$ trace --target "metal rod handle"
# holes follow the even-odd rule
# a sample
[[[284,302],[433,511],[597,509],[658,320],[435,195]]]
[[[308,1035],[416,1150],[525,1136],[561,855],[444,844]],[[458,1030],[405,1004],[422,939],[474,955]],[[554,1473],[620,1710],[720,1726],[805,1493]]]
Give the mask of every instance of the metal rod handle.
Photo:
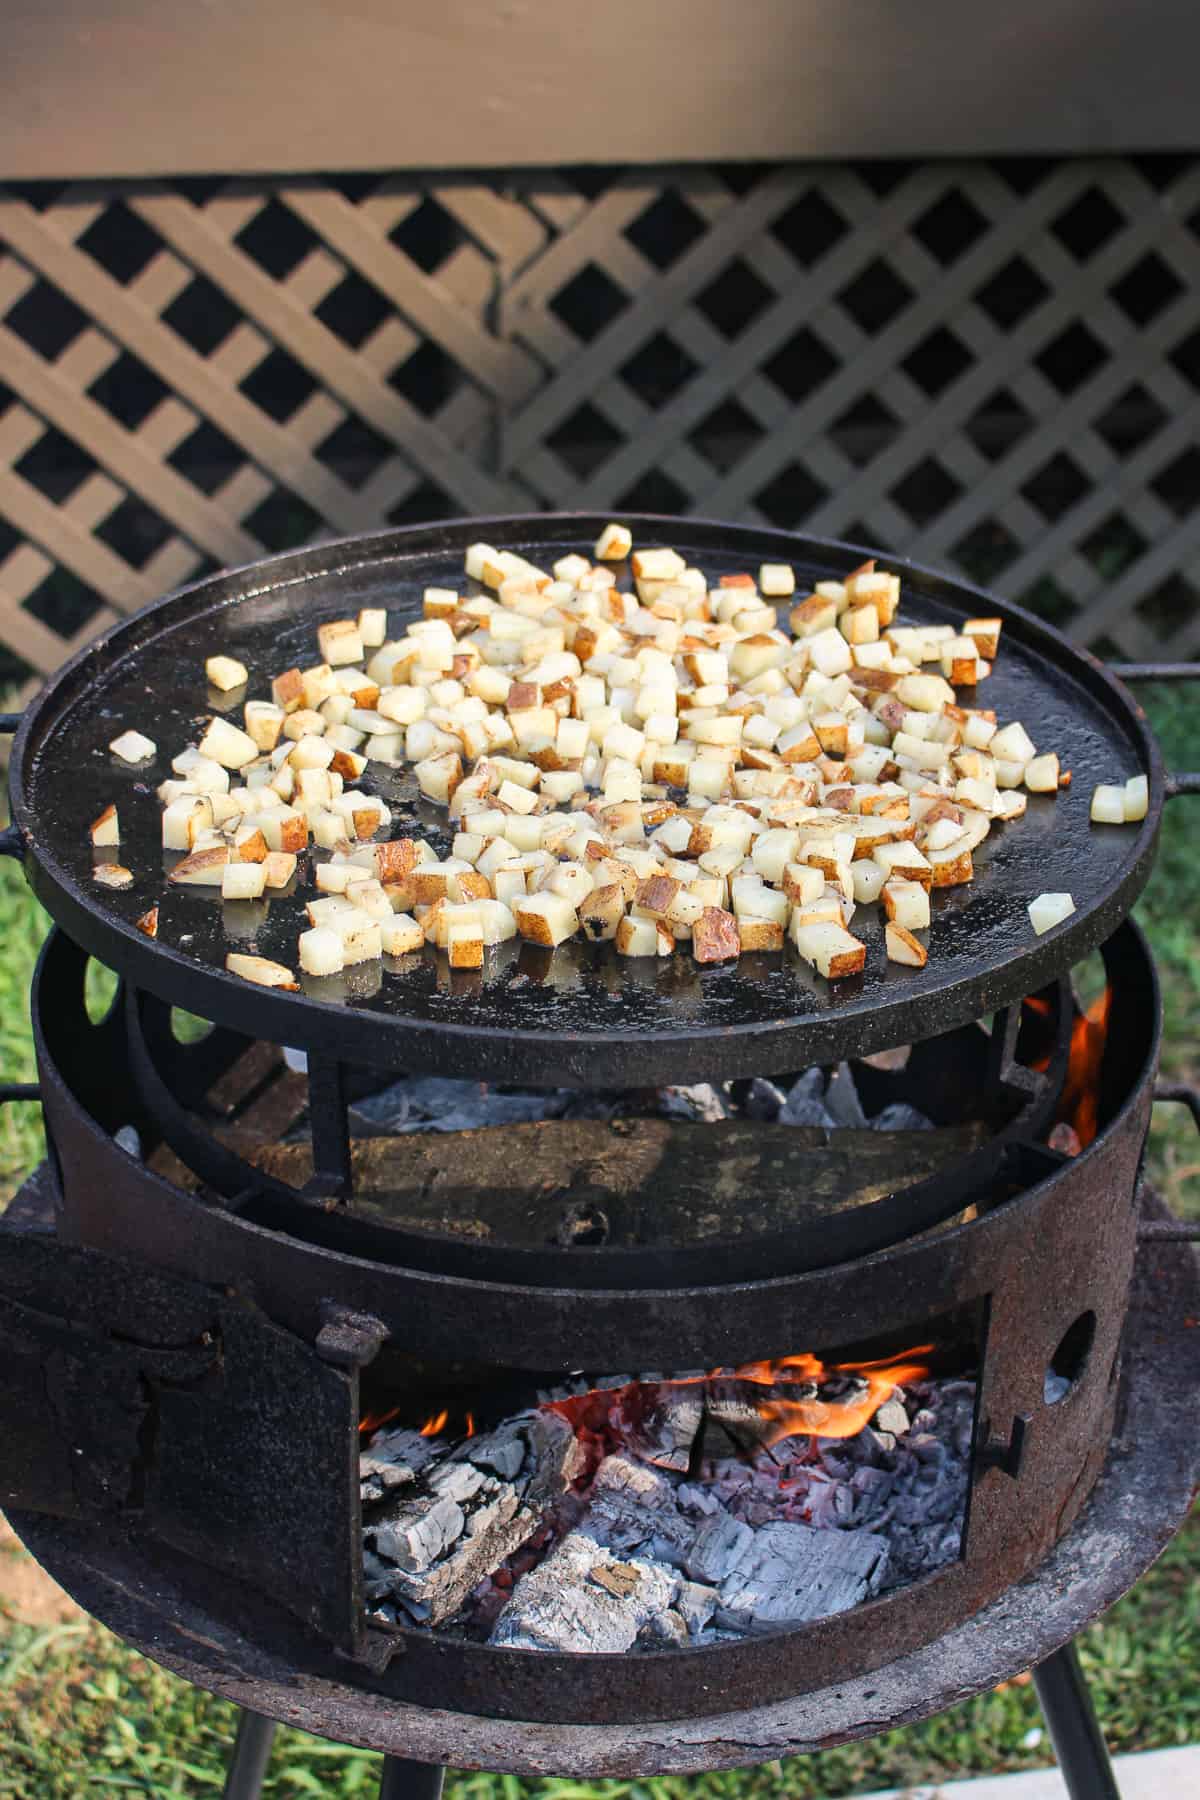
[[[1167,800],[1186,795],[1200,793],[1200,772],[1169,772],[1165,779],[1165,796]]]
[[[1033,1676],[1038,1698],[1070,1800],[1121,1800],[1105,1742],[1101,1734],[1073,1640],[1033,1669]]]
[[[22,714],[18,712],[0,712],[0,735],[10,735],[15,734],[21,722]]]
[[[249,1711],[242,1711],[233,1753],[223,1792],[223,1800],[259,1800],[267,1771],[276,1729],[276,1722]]]
[[[1200,1086],[1184,1081],[1166,1081],[1161,1079],[1156,1082],[1153,1093],[1153,1102],[1179,1103],[1188,1107],[1197,1130],[1200,1131]]]
[[[1151,681],[1200,680],[1200,663],[1169,662],[1165,663],[1111,663],[1106,665],[1109,673],[1126,682]]]
[[[445,1771],[442,1765],[431,1765],[389,1756],[385,1757],[379,1791],[379,1800],[441,1800]]]
[[[24,840],[18,826],[10,825],[0,831],[0,857],[8,856],[20,861],[24,859]]]
[[[40,1086],[36,1083],[2,1083],[0,1087],[0,1105],[15,1101],[40,1101]]]

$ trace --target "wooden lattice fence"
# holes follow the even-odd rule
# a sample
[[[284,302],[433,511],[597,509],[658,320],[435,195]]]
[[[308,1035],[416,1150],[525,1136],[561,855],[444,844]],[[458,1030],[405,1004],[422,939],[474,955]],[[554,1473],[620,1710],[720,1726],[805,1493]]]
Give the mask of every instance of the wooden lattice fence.
[[[30,683],[107,621],[199,573],[324,535],[434,515],[579,506],[685,512],[808,527],[955,566],[1043,609],[1080,641],[1137,657],[1200,650],[1200,157],[1031,162],[646,168],[495,175],[104,183],[0,190],[0,653]]]

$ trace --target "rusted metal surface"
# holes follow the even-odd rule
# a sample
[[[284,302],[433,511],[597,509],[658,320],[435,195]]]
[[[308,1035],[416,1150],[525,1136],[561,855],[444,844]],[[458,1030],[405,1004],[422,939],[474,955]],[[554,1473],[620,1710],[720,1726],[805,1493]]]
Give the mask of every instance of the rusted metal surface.
[[[1124,919],[1151,871],[1165,789],[1160,755],[1140,710],[1096,660],[1017,608],[897,558],[886,559],[904,580],[908,617],[947,621],[985,613],[1004,618],[1003,652],[988,683],[988,704],[1025,725],[1073,771],[1073,786],[1052,798],[1032,796],[1026,816],[981,846],[974,883],[935,896],[929,965],[918,971],[885,961],[880,920],[864,916],[865,974],[827,984],[790,951],[702,968],[684,954],[651,965],[575,939],[551,953],[518,941],[498,948],[485,971],[449,972],[432,948],[392,969],[371,963],[345,977],[302,978],[299,994],[254,987],[225,972],[229,922],[218,899],[167,883],[154,782],[209,706],[203,662],[217,640],[259,675],[310,656],[316,622],[368,604],[384,605],[395,619],[415,616],[427,583],[462,585],[463,549],[482,535],[544,563],[595,538],[605,521],[594,514],[466,520],[385,533],[296,553],[198,584],[146,609],[67,664],[26,714],[12,750],[13,817],[26,838],[28,876],[40,899],[77,942],[148,992],[251,1036],[304,1047],[347,1063],[587,1088],[767,1074],[913,1041],[981,1016],[1044,986],[1105,940]],[[676,519],[631,516],[638,541],[668,540],[712,576],[787,560],[802,583],[851,570],[869,552],[780,533]],[[1096,828],[1089,823],[1090,791],[1116,769],[1148,774],[1151,809],[1138,828]],[[93,880],[88,823],[114,799],[121,809],[122,853],[137,878],[128,893],[100,892]],[[379,769],[370,780],[405,825],[448,844],[446,816],[418,800],[411,772]],[[292,966],[303,912],[298,900],[274,901],[255,918],[259,952]],[[152,770],[121,769],[106,749],[116,730],[136,719],[161,747]],[[1076,912],[1045,937],[1031,932],[1028,900],[1047,888],[1072,892]],[[140,933],[135,921],[154,900],[160,904],[157,938]]]
[[[9,1228],[0,1234],[0,1502],[71,1517],[101,1519],[115,1532],[131,1520],[245,1587],[267,1593],[342,1649],[356,1648],[361,1636],[357,1486],[357,1383],[251,1306],[147,1265],[65,1245],[49,1235]],[[42,1173],[43,1219],[52,1202],[52,1182]]]
[[[1200,1449],[1193,1426],[1194,1398],[1200,1379],[1200,1334],[1189,1325],[1200,1312],[1200,1279],[1190,1250],[1151,1245],[1140,1252],[1120,1371],[1116,1425],[1098,1481],[1075,1523],[1027,1576],[923,1647],[894,1656],[885,1666],[843,1672],[787,1700],[719,1708],[726,1694],[714,1663],[708,1715],[613,1724],[583,1701],[560,1723],[504,1719],[464,1710],[453,1657],[446,1657],[424,1705],[399,1700],[380,1682],[338,1663],[279,1611],[247,1610],[244,1598],[193,1564],[135,1536],[118,1536],[26,1514],[13,1521],[32,1551],[79,1602],[148,1655],[187,1679],[253,1710],[334,1740],[428,1761],[535,1776],[621,1777],[702,1771],[824,1749],[923,1719],[1017,1674],[1051,1653],[1116,1601],[1161,1552],[1187,1515],[1200,1474]],[[662,1657],[637,1657],[641,1670]],[[710,1652],[669,1653],[690,1660]]]
[[[115,1149],[61,1078],[52,1054],[63,1014],[35,1003],[36,1039],[49,1123],[63,1180],[62,1229],[97,1248],[137,1255],[212,1283],[311,1342],[332,1328],[331,1301],[371,1319],[364,1350],[387,1337],[386,1351],[530,1370],[712,1366],[807,1348],[823,1351],[876,1337],[918,1342],[948,1311],[984,1310],[986,1326],[978,1424],[979,1459],[963,1560],[933,1577],[850,1612],[794,1631],[670,1656],[571,1658],[505,1651],[414,1631],[403,1633],[403,1653],[370,1680],[394,1699],[435,1707],[448,1692],[463,1710],[550,1723],[690,1716],[796,1696],[835,1673],[859,1675],[936,1638],[995,1599],[1045,1554],[1086,1499],[1109,1443],[1135,1238],[1137,1174],[1151,1102],[1159,1028],[1157,991],[1142,939],[1127,925],[1105,949],[1113,987],[1112,1028],[1100,1092],[1109,1097],[1101,1134],[1073,1161],[1022,1150],[1010,1199],[982,1217],[838,1266],[759,1281],[636,1290],[513,1287],[380,1263],[305,1243],[179,1193]],[[1082,1332],[1083,1346],[1065,1399],[1046,1401],[1045,1376]],[[335,1464],[339,1445],[328,1438],[321,1456]]]
[[[1106,947],[1115,982],[1108,1083],[1122,1098],[1107,1111],[1108,1127],[1081,1156],[1063,1168],[1049,1152],[1017,1149],[1011,1175],[1024,1194],[981,1219],[861,1262],[750,1281],[726,1281],[717,1273],[704,1283],[636,1289],[530,1285],[449,1276],[435,1268],[412,1268],[323,1241],[317,1207],[309,1241],[293,1216],[284,1229],[270,1229],[230,1207],[203,1203],[129,1160],[111,1141],[114,1113],[98,1114],[90,1090],[91,1058],[80,1054],[81,1030],[64,1030],[61,1008],[35,1007],[35,1032],[48,1122],[64,1172],[64,1231],[75,1239],[253,1293],[272,1318],[310,1339],[320,1327],[322,1303],[331,1298],[384,1319],[394,1348],[434,1359],[473,1358],[472,1344],[497,1365],[533,1369],[711,1366],[795,1350],[798,1331],[811,1343],[857,1340],[990,1291],[999,1271],[1036,1289],[1044,1226],[1064,1191],[1080,1209],[1105,1206],[1108,1183],[1132,1184],[1146,1126],[1159,1032],[1157,991],[1152,966],[1137,929],[1128,925]],[[69,949],[46,952],[40,983]],[[74,1074],[64,1079],[62,1057],[73,1058]]]
[[[1007,1181],[1006,1157],[1016,1144],[1040,1140],[1051,1121],[1066,1069],[1075,1006],[1066,982],[1044,990],[1048,1016],[1013,1010],[1011,1026],[1036,1025],[1026,1062],[1044,1053],[1044,1071],[998,1057],[999,1037],[973,1024],[913,1047],[902,1070],[885,1073],[857,1063],[855,1079],[869,1113],[897,1100],[922,1108],[941,1130],[883,1137],[871,1130],[825,1135],[771,1124],[730,1121],[712,1128],[656,1119],[550,1121],[495,1130],[356,1142],[343,1204],[314,1206],[313,1149],[301,1142],[265,1146],[243,1159],[228,1130],[208,1133],[200,1106],[184,1105],[166,1007],[141,994],[127,1010],[128,1050],[136,1090],[165,1138],[201,1182],[247,1220],[343,1252],[474,1279],[556,1287],[678,1287],[822,1267],[876,1250],[990,1202]],[[592,1240],[582,1244],[565,1225],[594,1212]],[[55,1010],[71,1007],[70,996],[56,984]],[[169,1176],[158,1152],[153,1165]]]

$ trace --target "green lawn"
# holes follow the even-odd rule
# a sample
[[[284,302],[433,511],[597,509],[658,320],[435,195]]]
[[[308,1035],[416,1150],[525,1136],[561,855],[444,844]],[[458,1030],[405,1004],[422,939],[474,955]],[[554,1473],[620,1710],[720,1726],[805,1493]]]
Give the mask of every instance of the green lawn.
[[[99,1626],[74,1624],[38,1629],[7,1622],[0,1610],[0,1795],[17,1800],[66,1800],[107,1789],[152,1797],[218,1794],[234,1725],[233,1709],[187,1687],[129,1652]],[[449,1783],[454,1800],[517,1800],[527,1790],[559,1800],[635,1795],[654,1800],[747,1800],[760,1796],[838,1796],[877,1786],[934,1781],[986,1770],[1028,1768],[1051,1760],[1031,1686],[1026,1677],[917,1728],[889,1734],[866,1745],[737,1773],[631,1783],[519,1782],[507,1777],[459,1775]],[[1196,1519],[1142,1584],[1082,1640],[1082,1653],[1110,1745],[1121,1751],[1166,1746],[1200,1739],[1200,1534]],[[1169,809],[1158,868],[1137,913],[1153,940],[1165,992],[1168,1036],[1166,1072],[1196,1076],[1200,1019],[1200,935],[1194,898],[1196,860],[1188,827],[1200,801],[1179,801]],[[33,1077],[25,1009],[29,976],[44,924],[12,864],[0,862],[0,1070],[6,1081]],[[280,1735],[266,1791],[269,1796],[374,1797],[378,1759],[288,1731]],[[1200,1148],[1179,1108],[1159,1108],[1152,1140],[1152,1172],[1180,1211],[1200,1216]],[[0,1206],[41,1152],[37,1108],[21,1105],[0,1112]],[[1171,766],[1200,767],[1200,740],[1181,692],[1164,689],[1145,697]]]

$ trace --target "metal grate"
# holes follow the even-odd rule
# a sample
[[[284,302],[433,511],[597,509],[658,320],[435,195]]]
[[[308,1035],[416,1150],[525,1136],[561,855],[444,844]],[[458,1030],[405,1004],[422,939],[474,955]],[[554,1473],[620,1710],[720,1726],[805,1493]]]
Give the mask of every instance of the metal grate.
[[[328,534],[447,514],[586,505],[729,516],[856,538],[963,571],[1039,608],[1081,642],[1132,657],[1191,655],[1200,642],[1200,157],[567,171],[498,175],[112,183],[0,190],[0,645],[18,674],[45,673],[103,623],[199,573]]]

